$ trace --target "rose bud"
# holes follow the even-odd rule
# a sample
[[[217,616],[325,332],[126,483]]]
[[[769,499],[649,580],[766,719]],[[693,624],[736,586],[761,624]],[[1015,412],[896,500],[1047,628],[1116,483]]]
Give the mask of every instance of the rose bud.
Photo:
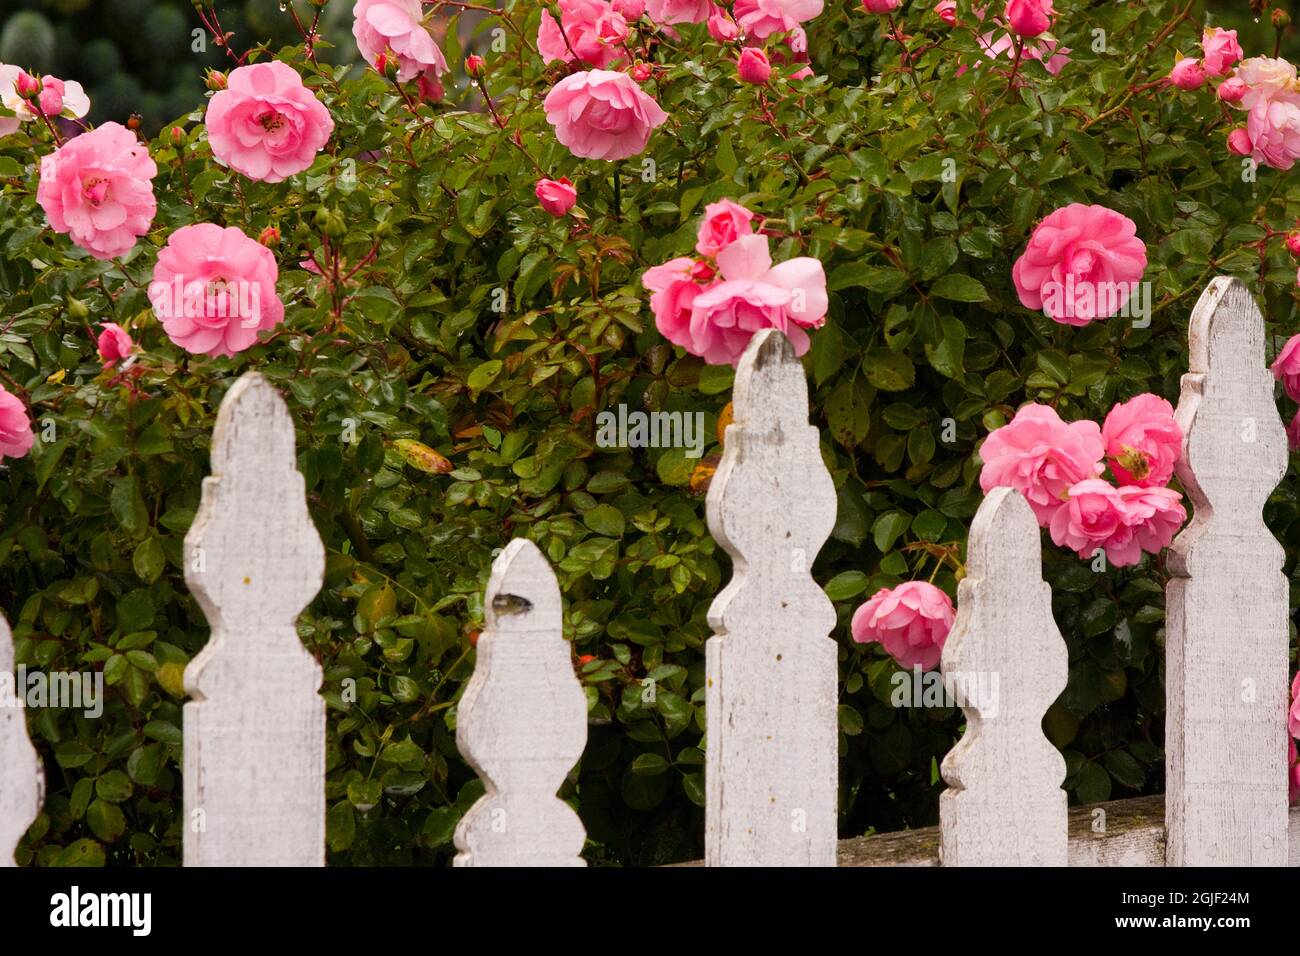
[[[467,75],[473,78],[481,77],[485,71],[485,62],[483,58],[476,54],[470,54],[465,61],[465,68]]]
[[[1180,58],[1176,62],[1168,77],[1168,83],[1182,90],[1196,90],[1206,83],[1207,74],[1198,60],[1191,58]]]
[[[278,244],[281,238],[280,230],[275,226],[268,226],[260,233],[258,241],[262,245],[269,248]]]
[[[1285,241],[1288,249],[1293,256],[1300,257],[1300,229],[1287,234]]]
[[[543,209],[550,214],[557,217],[562,217],[566,215],[576,202],[576,190],[570,180],[566,177],[562,177],[558,180],[542,179],[536,184],[535,193]]]
[[[209,68],[205,77],[205,83],[208,90],[215,91],[220,91],[227,89],[227,78],[225,74],[219,71]]]
[[[649,80],[653,74],[653,70],[648,64],[642,63],[638,63],[630,70],[630,76],[639,83]]]
[[[1233,104],[1240,102],[1245,96],[1249,88],[1242,80],[1232,77],[1221,83],[1217,90],[1218,97],[1226,103]]]
[[[1227,140],[1228,149],[1234,154],[1240,156],[1250,156],[1253,151],[1253,143],[1246,127],[1239,127],[1230,133]]]
[[[739,78],[744,82],[757,85],[762,85],[768,82],[771,72],[771,67],[767,56],[760,50],[754,47],[747,47],[743,51],[738,61],[737,67]]]
[[[24,71],[20,71],[16,80],[16,90],[19,96],[29,100],[38,98],[43,88],[42,82],[40,78],[29,74]]]

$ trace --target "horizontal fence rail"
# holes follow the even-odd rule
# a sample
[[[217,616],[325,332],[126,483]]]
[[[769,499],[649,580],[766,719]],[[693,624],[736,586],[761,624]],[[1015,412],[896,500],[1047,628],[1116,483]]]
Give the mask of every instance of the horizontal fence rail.
[[[736,368],[733,422],[706,502],[710,532],[733,559],[733,577],[712,603],[706,654],[706,861],[710,865],[1300,865],[1300,810],[1287,807],[1288,592],[1281,547],[1262,521],[1264,503],[1287,470],[1286,444],[1266,364],[1263,317],[1239,280],[1212,281],[1190,317],[1190,361],[1177,414],[1185,438],[1177,471],[1194,507],[1194,519],[1172,544],[1166,646],[1167,794],[1067,810],[1064,761],[1042,732],[1042,716],[1066,687],[1067,649],[1052,616],[1037,523],[1019,492],[998,488],[986,497],[972,524],[956,622],[940,661],[946,687],[967,715],[966,731],[944,761],[939,827],[837,842],[837,651],[834,607],[809,573],[836,517],[836,493],[809,416],[807,380],[789,342],[773,329],[756,334]],[[259,375],[249,372],[225,394],[212,437],[212,472],[185,544],[185,579],[211,625],[211,639],[186,669],[183,746],[184,865],[324,865],[326,716],[319,664],[297,637],[296,619],[322,586],[325,559],[296,466],[293,422],[281,395]],[[583,865],[584,825],[558,792],[582,755],[587,739],[586,701],[562,627],[562,599],[552,567],[534,543],[517,538],[493,563],[474,672],[457,707],[457,745],[486,788],[455,830],[456,866]],[[44,778],[18,704],[0,708],[0,862],[12,865],[17,844],[40,811]],[[14,669],[14,641],[0,615],[0,676]]]

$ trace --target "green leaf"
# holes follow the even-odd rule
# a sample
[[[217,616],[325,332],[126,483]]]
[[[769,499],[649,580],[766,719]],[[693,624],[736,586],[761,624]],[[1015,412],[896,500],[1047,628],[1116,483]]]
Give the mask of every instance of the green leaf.
[[[625,520],[623,514],[615,507],[605,504],[601,504],[587,511],[583,516],[584,524],[594,532],[610,537],[622,537],[625,526]]]
[[[864,572],[856,570],[850,570],[839,573],[828,582],[824,589],[827,596],[830,600],[838,602],[850,599],[860,594],[866,589],[868,582],[867,576]]]
[[[915,382],[915,369],[909,357],[883,348],[876,348],[868,352],[864,360],[864,366],[868,382],[874,387],[883,391],[901,391],[911,387]]]
[[[114,804],[102,799],[95,799],[89,806],[86,813],[86,822],[92,832],[103,841],[109,843],[116,842],[126,832],[126,820],[121,810]]]
[[[880,515],[874,523],[872,529],[874,542],[878,550],[882,552],[887,552],[892,548],[894,543],[908,528],[911,522],[911,517],[900,511],[891,511]]]
[[[110,498],[110,506],[114,516],[125,531],[134,536],[143,532],[148,523],[148,513],[136,479],[133,475],[127,475],[117,480],[113,486]]]
[[[941,277],[931,284],[930,291],[935,296],[955,301],[971,303],[984,302],[988,300],[988,294],[983,284],[978,280],[970,276],[959,274],[948,274]]]
[[[165,562],[165,558],[161,544],[157,538],[150,536],[140,543],[136,548],[132,557],[132,566],[137,576],[147,584],[153,584],[161,575]]]

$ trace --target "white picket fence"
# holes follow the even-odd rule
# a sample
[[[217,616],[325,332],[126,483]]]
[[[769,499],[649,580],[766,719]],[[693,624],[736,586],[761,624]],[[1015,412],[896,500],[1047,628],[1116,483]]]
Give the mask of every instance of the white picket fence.
[[[1067,684],[1067,649],[1052,617],[1049,585],[1042,580],[1040,531],[1024,499],[1007,488],[988,494],[973,522],[956,623],[941,660],[946,682],[967,716],[967,731],[944,761],[938,852],[943,865],[1169,864],[1282,865],[1300,854],[1300,814],[1290,833],[1287,800],[1288,591],[1281,548],[1262,522],[1261,507],[1288,467],[1287,444],[1266,362],[1263,318],[1242,283],[1220,277],[1209,285],[1190,318],[1190,364],[1177,414],[1186,436],[1178,472],[1196,513],[1173,544],[1166,606],[1167,788],[1163,821],[1106,832],[1069,825],[1062,757],[1041,731],[1043,715]],[[834,865],[837,860],[837,661],[833,607],[809,571],[836,518],[836,494],[808,417],[807,380],[786,338],[771,330],[756,335],[736,372],[733,421],[707,501],[709,528],[733,559],[735,574],[711,608],[706,670],[706,863],[710,865]],[[322,585],[324,552],[307,512],[290,416],[279,394],[256,373],[246,374],[225,397],[218,416],[200,510],[186,539],[187,581],[212,625],[211,641],[185,671],[184,754],[185,865],[323,865],[325,857],[325,717],[320,668],[295,636],[294,621]],[[457,866],[582,865],[583,825],[556,793],[586,746],[586,704],[562,630],[561,595],[549,564],[533,543],[517,538],[495,560],[485,596],[486,625],[457,715],[457,744],[487,789],[456,828]],[[12,864],[14,847],[41,807],[42,778],[21,709],[0,711],[0,859]],[[897,852],[897,834],[845,842],[840,862],[934,862],[933,851]],[[13,668],[12,638],[0,618],[0,668]],[[980,697],[993,682],[963,680],[972,673],[998,675],[996,701]]]

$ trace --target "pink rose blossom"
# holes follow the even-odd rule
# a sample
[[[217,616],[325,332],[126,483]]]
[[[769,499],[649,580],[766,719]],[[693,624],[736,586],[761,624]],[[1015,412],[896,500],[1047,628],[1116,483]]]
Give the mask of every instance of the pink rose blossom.
[[[1105,550],[1107,561],[1118,567],[1137,564],[1141,557],[1141,548],[1127,518],[1125,501],[1119,490],[1102,479],[1094,478],[1071,485],[1066,502],[1055,511],[1048,527],[1054,544],[1074,550],[1081,558],[1091,558],[1099,548]]]
[[[892,589],[882,589],[855,611],[851,623],[853,641],[861,644],[880,643],[888,654],[901,666],[909,669],[918,666],[927,671],[939,665],[942,650],[955,619],[954,607],[948,595],[931,583],[910,580]]]
[[[1248,115],[1246,130],[1253,145],[1253,158],[1257,162],[1279,170],[1289,170],[1300,157],[1300,94],[1280,94],[1268,99],[1257,102]]]
[[[603,70],[626,58],[623,46],[629,32],[626,20],[605,0],[558,0],[562,18],[558,24],[549,11],[543,8],[537,43],[544,62],[572,62],[576,59]]]
[[[1105,448],[1100,429],[1095,422],[1084,420],[1065,423],[1051,406],[1028,404],[1019,409],[1011,422],[991,432],[978,450],[984,465],[980,476],[981,489],[986,493],[996,487],[1013,487],[1024,495],[1041,526],[1046,527],[1065,500],[1070,486],[1101,474]]]
[[[189,353],[227,356],[244,351],[255,343],[259,331],[272,329],[284,321],[284,307],[276,291],[278,269],[273,252],[236,228],[205,223],[181,227],[170,234],[166,246],[159,252],[148,294],[155,313],[170,339]]]
[[[699,226],[695,250],[702,256],[713,258],[720,251],[741,236],[752,233],[751,222],[755,217],[754,213],[729,199],[723,199],[706,206]]]
[[[736,22],[751,38],[763,39],[775,33],[787,32],[820,15],[823,9],[823,0],[735,0],[733,11]]]
[[[0,64],[0,104],[16,115],[0,117],[0,137],[16,132],[23,122],[38,120],[41,113],[50,118],[78,119],[85,116],[90,108],[90,102],[81,85],[74,81],[65,81],[51,75],[45,75],[40,82],[41,88],[35,104],[19,91],[20,81],[28,75],[18,67]]]
[[[1300,257],[1300,230],[1289,232],[1285,239],[1285,243],[1288,250],[1294,257]]]
[[[1300,738],[1300,672],[1298,672],[1291,685],[1291,703],[1288,715],[1288,730],[1291,738]]]
[[[739,37],[739,27],[723,7],[715,7],[708,19],[708,32],[713,39],[721,43],[731,42]]]
[[[713,0],[646,0],[646,12],[650,19],[658,25],[667,25],[685,23],[701,23],[707,21],[714,9]]]
[[[1238,61],[1242,59],[1243,53],[1235,30],[1226,30],[1216,27],[1210,27],[1203,32],[1201,44],[1203,53],[1203,64],[1206,71],[1212,76],[1218,77],[1226,75]]]
[[[445,58],[423,21],[424,12],[420,0],[357,0],[353,10],[354,19],[353,34],[362,57],[372,66],[378,68],[379,57],[389,52],[396,55],[398,66],[396,80],[404,83],[426,73],[433,73],[435,78],[447,72],[448,68]]]
[[[1276,96],[1291,94],[1298,92],[1296,67],[1287,60],[1278,58],[1256,57],[1241,61],[1232,76],[1246,87],[1246,94],[1234,104],[1240,109],[1249,110],[1262,101],[1271,99]]]
[[[1300,451],[1300,411],[1298,411],[1286,429],[1289,447],[1293,451]]]
[[[797,355],[804,355],[810,344],[805,329],[822,326],[828,306],[824,271],[819,260],[807,257],[795,258],[772,267],[767,237],[755,234],[742,235],[719,252],[716,259],[721,279],[694,297],[690,324],[691,344],[686,349],[704,358],[708,364],[737,364],[753,333],[763,328],[778,328],[789,338]]]
[[[1271,367],[1273,374],[1283,385],[1288,396],[1296,401],[1300,401],[1300,333],[1288,339],[1279,353]]]
[[[1198,60],[1191,58],[1178,58],[1168,77],[1168,83],[1182,90],[1195,90],[1203,86],[1207,79],[1207,74]]]
[[[1047,31],[1051,25],[1051,19],[1054,13],[1052,0],[1009,0],[1005,12],[1005,18],[1012,31],[1024,38],[1034,38]]]
[[[1174,417],[1174,410],[1168,401],[1150,393],[1144,393],[1112,408],[1102,425],[1102,436],[1112,472],[1120,483],[1146,487],[1166,485],[1171,478],[1181,450],[1182,432]]]
[[[771,72],[771,65],[766,55],[756,47],[746,47],[742,52],[737,63],[738,78],[743,82],[755,85],[762,85],[768,82]]]
[[[895,10],[900,6],[901,0],[862,0],[862,6],[867,12],[879,14],[884,13],[889,13]]]
[[[158,174],[156,165],[133,132],[113,121],[65,142],[57,150],[42,157],[37,197],[55,232],[68,234],[73,241],[98,259],[110,259],[127,253],[135,244],[137,238],[147,232],[157,209],[151,180]]]
[[[611,6],[616,13],[623,17],[626,22],[634,22],[640,19],[645,11],[645,0],[612,0]]]
[[[334,124],[328,110],[303,83],[297,71],[283,62],[273,60],[238,68],[229,73],[227,89],[214,94],[207,107],[205,123],[214,158],[220,163],[254,180],[274,183],[307,169],[333,132]]]
[[[1127,485],[1117,489],[1124,503],[1125,521],[1133,531],[1134,539],[1141,550],[1153,554],[1158,554],[1170,545],[1174,536],[1185,521],[1187,516],[1179,493],[1169,488]],[[1118,564],[1107,551],[1112,564]]]
[[[97,339],[97,348],[104,368],[112,367],[119,361],[128,357],[133,350],[134,344],[129,334],[119,325],[115,323],[102,323],[102,330]]]
[[[1041,310],[1058,323],[1079,326],[1117,314],[1124,306],[1147,266],[1145,244],[1136,235],[1136,225],[1130,218],[1103,206],[1074,203],[1052,212],[1036,226],[1026,248],[1013,267],[1012,276],[1020,301],[1029,309]]]
[[[28,453],[34,443],[34,437],[28,412],[23,402],[0,385],[0,461],[6,458],[22,458]]]
[[[1022,47],[1022,58],[1040,61],[1049,74],[1055,76],[1070,62],[1070,48],[1063,47],[1058,41],[1044,38],[1040,40],[1025,42]],[[1010,33],[1002,33],[997,39],[993,39],[995,31],[989,31],[977,38],[981,48],[992,58],[1004,57],[1008,59],[1014,59],[1015,51],[1015,41]],[[958,67],[957,76],[962,75],[965,71],[965,65]],[[979,68],[980,60],[973,65]]]
[[[1248,156],[1252,154],[1254,149],[1250,134],[1245,127],[1237,127],[1230,132],[1227,139],[1227,145],[1230,152],[1239,156]]]
[[[562,177],[558,180],[543,178],[536,184],[535,193],[543,209],[548,213],[557,217],[565,216],[576,202],[577,193],[571,181],[566,177]]]
[[[1240,79],[1233,77],[1222,82],[1217,89],[1217,96],[1224,102],[1230,104],[1236,104],[1241,102],[1248,92],[1248,88]]]
[[[695,297],[705,288],[695,281],[694,274],[696,263],[688,257],[679,257],[646,270],[641,279],[643,286],[652,293],[650,303],[659,332],[670,341],[691,351],[693,341],[690,330],[691,311]]]
[[[545,99],[544,106],[548,122],[555,128],[557,139],[577,157],[614,161],[636,155],[645,149],[652,131],[667,120],[667,114],[624,73],[600,70],[573,73],[557,82]]]
[[[956,0],[939,0],[939,2],[933,10],[945,24],[949,26],[956,26],[957,18],[957,13]]]

